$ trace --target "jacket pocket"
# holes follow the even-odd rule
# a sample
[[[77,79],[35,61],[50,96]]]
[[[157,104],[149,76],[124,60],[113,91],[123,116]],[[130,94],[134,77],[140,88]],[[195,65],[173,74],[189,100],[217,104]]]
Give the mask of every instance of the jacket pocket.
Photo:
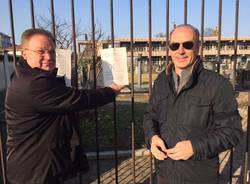
[[[187,102],[183,103],[184,109],[183,113],[183,117],[182,121],[183,125],[184,125],[197,128],[206,128],[207,124],[209,120],[210,110],[210,101],[209,101],[206,99],[200,97],[192,96],[188,96],[186,101]]]

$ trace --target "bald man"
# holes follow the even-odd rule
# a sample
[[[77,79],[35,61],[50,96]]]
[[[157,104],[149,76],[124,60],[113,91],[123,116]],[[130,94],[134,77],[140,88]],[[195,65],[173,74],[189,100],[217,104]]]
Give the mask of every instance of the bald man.
[[[172,61],[158,77],[155,81],[152,93],[144,120],[144,130],[146,142],[153,155],[157,159],[156,163],[158,184],[218,184],[219,164],[219,153],[235,146],[240,140],[242,136],[241,118],[237,109],[237,103],[233,94],[233,89],[230,82],[215,72],[204,69],[202,63],[202,59],[198,56],[199,50],[199,31],[191,25],[178,25],[170,34],[170,41],[169,48]]]

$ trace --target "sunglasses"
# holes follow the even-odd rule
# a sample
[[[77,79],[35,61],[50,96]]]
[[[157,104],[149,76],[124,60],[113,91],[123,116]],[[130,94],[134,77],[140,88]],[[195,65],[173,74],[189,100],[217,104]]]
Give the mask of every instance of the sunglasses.
[[[170,44],[169,47],[172,51],[174,51],[178,50],[181,44],[182,44],[183,48],[186,49],[191,50],[194,46],[194,42],[190,41],[186,41],[188,42],[179,43],[175,42]]]

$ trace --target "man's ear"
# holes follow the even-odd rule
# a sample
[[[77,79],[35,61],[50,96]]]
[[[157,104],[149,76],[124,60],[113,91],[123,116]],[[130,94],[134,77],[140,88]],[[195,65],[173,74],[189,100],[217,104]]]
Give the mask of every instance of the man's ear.
[[[27,54],[25,49],[22,49],[21,52],[21,54],[24,60],[27,60]]]

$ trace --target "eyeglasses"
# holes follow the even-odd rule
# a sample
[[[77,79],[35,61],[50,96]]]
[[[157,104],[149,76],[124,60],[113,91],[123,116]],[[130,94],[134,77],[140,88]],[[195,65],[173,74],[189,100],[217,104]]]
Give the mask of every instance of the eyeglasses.
[[[186,41],[188,42],[179,43],[175,42],[170,44],[169,47],[172,51],[174,51],[178,50],[181,44],[182,44],[183,48],[189,50],[191,50],[194,46],[194,42],[190,41]]]
[[[34,50],[26,48],[24,49],[27,50],[37,53],[37,54],[42,56],[43,55],[47,53],[51,55],[55,55],[56,51],[54,49],[48,50],[46,49]]]

